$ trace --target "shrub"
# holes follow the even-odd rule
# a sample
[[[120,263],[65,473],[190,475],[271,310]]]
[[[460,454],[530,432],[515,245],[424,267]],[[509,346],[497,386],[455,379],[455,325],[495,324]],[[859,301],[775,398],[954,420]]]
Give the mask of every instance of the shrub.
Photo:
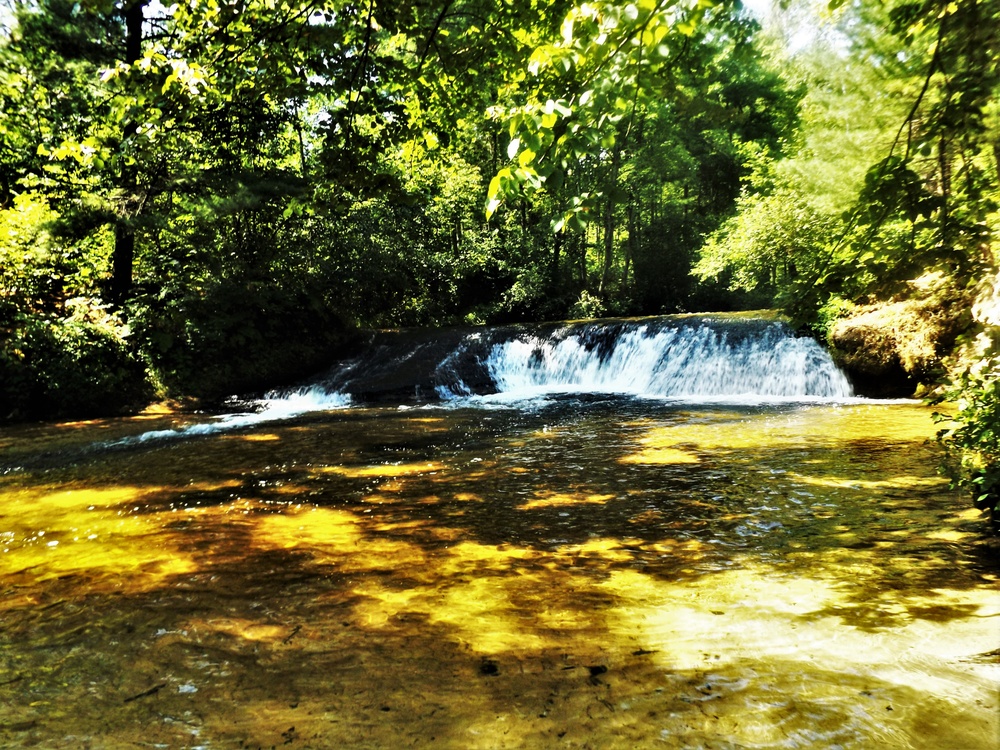
[[[976,507],[989,513],[995,531],[1000,527],[1000,357],[986,359],[979,367],[960,376],[952,388],[935,402],[940,403],[945,400],[953,402],[958,410],[952,415],[935,414],[936,420],[949,424],[938,432],[938,438],[950,452],[949,469],[955,486],[971,492]]]
[[[169,299],[141,298],[133,303],[131,319],[150,367],[169,394],[189,395],[211,399],[269,389],[309,375],[327,364],[350,336],[348,326],[319,291],[240,279],[226,279]]]
[[[29,419],[84,418],[130,411],[148,402],[153,394],[143,365],[131,352],[124,339],[109,326],[75,318],[51,319],[29,314],[18,315],[17,324],[0,345],[0,396],[3,404],[0,419]]]

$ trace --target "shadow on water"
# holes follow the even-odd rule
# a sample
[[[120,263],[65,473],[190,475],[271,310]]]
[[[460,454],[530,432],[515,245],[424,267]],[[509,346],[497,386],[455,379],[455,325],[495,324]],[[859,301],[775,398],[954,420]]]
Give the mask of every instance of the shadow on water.
[[[927,414],[917,407],[680,407],[596,399],[586,403],[565,400],[533,411],[416,409],[331,412],[208,438],[73,455],[75,463],[1,477],[0,738],[7,745],[50,747],[399,747],[913,747],[994,747],[997,733],[994,660],[979,656],[995,647],[997,567],[975,518],[936,475]]]

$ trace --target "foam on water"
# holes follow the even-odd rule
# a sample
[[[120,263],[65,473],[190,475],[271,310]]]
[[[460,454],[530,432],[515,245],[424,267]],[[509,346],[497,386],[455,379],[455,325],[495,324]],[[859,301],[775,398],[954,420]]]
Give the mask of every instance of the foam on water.
[[[283,393],[274,392],[254,402],[254,410],[221,415],[208,422],[192,424],[172,429],[150,431],[116,441],[112,445],[121,445],[213,434],[257,425],[263,423],[292,418],[307,413],[344,408],[350,405],[352,399],[346,394],[329,392],[319,386],[310,386]]]
[[[552,393],[607,393],[659,398],[753,401],[794,400],[843,400],[853,396],[851,384],[819,344],[811,338],[794,337],[782,326],[776,323],[757,335],[739,336],[705,326],[651,329],[645,326],[626,331],[599,347],[577,333],[561,338],[524,337],[495,344],[484,362],[500,394],[509,399],[537,397]]]

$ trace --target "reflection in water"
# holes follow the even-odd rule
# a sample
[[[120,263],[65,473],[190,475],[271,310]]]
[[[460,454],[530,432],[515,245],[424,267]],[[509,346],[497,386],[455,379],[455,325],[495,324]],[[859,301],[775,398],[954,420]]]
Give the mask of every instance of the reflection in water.
[[[31,429],[29,445],[12,430],[0,437],[0,464],[33,467],[0,473],[0,745],[41,747],[439,747],[994,748],[998,740],[996,562],[988,558],[978,515],[937,476],[930,415],[919,405],[695,407],[601,398],[555,401],[534,410],[358,409],[314,414],[190,440],[86,451],[79,446],[150,429],[131,420]]]

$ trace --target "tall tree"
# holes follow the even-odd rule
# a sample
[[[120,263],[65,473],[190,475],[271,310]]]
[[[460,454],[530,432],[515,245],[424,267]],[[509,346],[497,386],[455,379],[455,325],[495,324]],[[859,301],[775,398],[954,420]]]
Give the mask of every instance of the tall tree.
[[[136,204],[141,201],[136,194],[138,185],[137,162],[129,153],[131,146],[139,131],[139,123],[129,116],[122,125],[121,142],[118,157],[119,214],[115,226],[115,245],[112,258],[110,294],[111,300],[120,306],[126,301],[131,291],[135,250],[135,228],[129,224],[130,214],[138,213]],[[142,59],[144,12],[150,0],[134,0],[121,8],[125,32],[123,65],[130,68],[139,64]]]

